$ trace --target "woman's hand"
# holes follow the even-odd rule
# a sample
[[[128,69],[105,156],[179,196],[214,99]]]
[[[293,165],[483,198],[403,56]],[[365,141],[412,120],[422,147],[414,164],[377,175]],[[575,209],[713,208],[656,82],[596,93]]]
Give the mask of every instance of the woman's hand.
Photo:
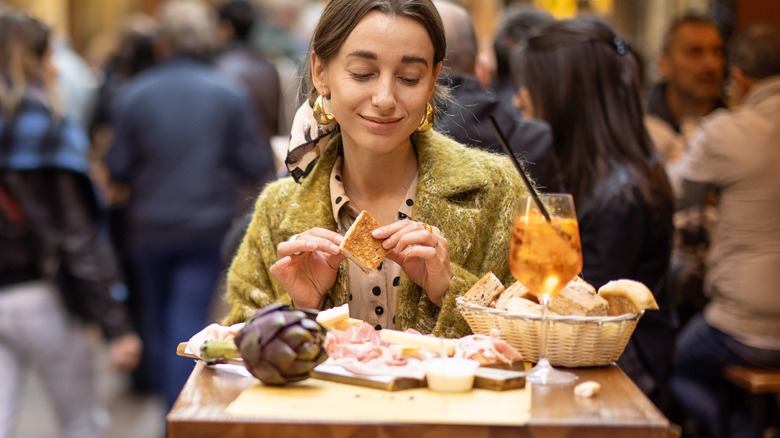
[[[447,240],[438,228],[421,222],[405,219],[374,230],[372,236],[378,239],[384,239],[383,247],[391,250],[386,257],[399,264],[402,269],[412,280],[426,291],[430,300],[436,305],[441,306],[444,294],[448,288],[452,273]]]
[[[270,272],[285,288],[296,307],[319,309],[324,301],[325,294],[334,286],[340,263],[345,257],[341,254],[339,246],[344,237],[339,234],[322,228],[314,228],[291,237],[288,241],[280,243],[277,247],[278,261],[271,266]]]

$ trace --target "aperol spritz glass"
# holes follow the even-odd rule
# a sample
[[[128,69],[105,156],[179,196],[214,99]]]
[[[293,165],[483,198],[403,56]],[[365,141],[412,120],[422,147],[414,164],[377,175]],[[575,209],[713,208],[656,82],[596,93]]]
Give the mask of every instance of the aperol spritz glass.
[[[509,257],[510,269],[514,277],[538,298],[543,307],[540,331],[540,350],[538,363],[526,374],[526,381],[543,385],[569,383],[577,378],[574,374],[554,369],[547,358],[547,338],[549,303],[582,269],[582,255],[579,231],[573,199],[570,194],[540,194],[539,199],[545,207],[548,217],[540,210],[532,196],[524,196],[515,222]]]

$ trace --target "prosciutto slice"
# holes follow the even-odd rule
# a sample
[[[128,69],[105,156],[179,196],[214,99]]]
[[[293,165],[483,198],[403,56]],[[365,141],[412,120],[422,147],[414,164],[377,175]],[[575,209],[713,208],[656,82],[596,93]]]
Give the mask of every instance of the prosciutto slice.
[[[371,325],[364,322],[343,331],[335,330],[328,331],[324,344],[329,356],[328,362],[339,365],[353,373],[361,375],[391,375],[403,377],[423,378],[424,374],[421,360],[416,358],[403,356],[392,352],[388,344],[381,339],[377,331]]]
[[[479,334],[469,335],[456,340],[455,355],[457,357],[471,358],[476,359],[485,364],[501,363],[510,364],[516,361],[522,360],[522,355],[513,347],[500,337],[500,331],[497,329],[492,329],[489,336]]]

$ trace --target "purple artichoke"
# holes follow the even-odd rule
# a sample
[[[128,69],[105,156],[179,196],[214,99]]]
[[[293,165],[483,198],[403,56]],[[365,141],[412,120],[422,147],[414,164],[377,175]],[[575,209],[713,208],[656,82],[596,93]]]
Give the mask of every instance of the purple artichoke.
[[[265,307],[256,313],[237,334],[234,341],[248,371],[266,385],[281,385],[307,379],[310,375],[313,368],[325,361],[328,357],[323,344],[327,330],[316,321],[317,312],[309,309],[294,309],[287,305],[278,304]]]

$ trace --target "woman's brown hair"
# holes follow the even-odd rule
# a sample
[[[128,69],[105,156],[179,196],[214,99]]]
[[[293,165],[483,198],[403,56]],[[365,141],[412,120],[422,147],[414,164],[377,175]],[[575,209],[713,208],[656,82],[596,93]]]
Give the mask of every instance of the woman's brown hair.
[[[325,7],[312,36],[309,50],[315,52],[325,65],[334,58],[347,38],[362,19],[371,12],[376,11],[393,16],[409,18],[421,24],[426,30],[431,39],[434,49],[433,65],[443,62],[446,52],[446,42],[443,25],[437,9],[431,0],[330,0]],[[304,70],[303,83],[303,92],[310,102],[316,96],[316,90],[312,82],[310,61],[307,56],[307,64]],[[437,85],[434,94],[434,106],[443,99],[447,99],[446,91]]]

